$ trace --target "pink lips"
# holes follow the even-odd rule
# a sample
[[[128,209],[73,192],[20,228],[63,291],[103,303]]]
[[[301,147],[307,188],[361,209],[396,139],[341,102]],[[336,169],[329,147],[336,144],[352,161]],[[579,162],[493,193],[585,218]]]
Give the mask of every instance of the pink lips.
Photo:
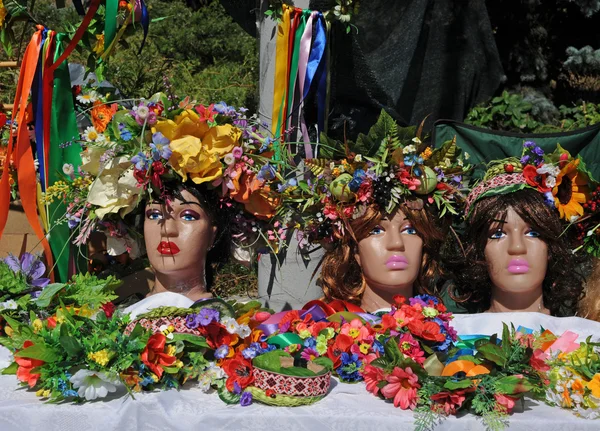
[[[523,274],[528,272],[529,270],[529,265],[526,259],[512,259],[509,264],[507,269],[509,273],[516,274]]]
[[[409,264],[407,258],[401,255],[392,255],[387,261],[386,263],[386,267],[391,270],[403,270],[407,268]]]

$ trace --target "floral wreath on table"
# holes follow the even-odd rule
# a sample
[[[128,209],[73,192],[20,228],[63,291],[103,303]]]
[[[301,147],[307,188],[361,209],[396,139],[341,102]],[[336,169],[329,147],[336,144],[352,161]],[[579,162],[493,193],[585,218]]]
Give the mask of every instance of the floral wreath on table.
[[[578,250],[582,248],[588,253],[600,257],[600,225],[593,226],[592,220],[600,211],[600,187],[586,168],[585,163],[580,156],[574,157],[558,144],[554,152],[547,154],[534,141],[526,141],[523,145],[523,152],[520,158],[513,157],[490,162],[483,180],[473,188],[466,201],[465,214],[468,218],[474,206],[479,199],[500,194],[505,194],[527,189],[532,189],[544,194],[546,203],[557,210],[559,216],[569,226],[576,225]]]
[[[82,108],[81,113],[92,123],[82,131],[80,138],[63,145],[82,145],[82,165],[76,169],[71,163],[63,165],[63,179],[47,188],[42,202],[48,204],[57,198],[67,204],[67,213],[56,223],[67,223],[73,231],[73,244],[80,245],[86,243],[91,233],[97,229],[105,230],[108,235],[124,239],[129,250],[128,234],[135,235],[122,220],[146,198],[168,199],[164,183],[191,182],[217,192],[220,208],[238,210],[234,216],[235,236],[241,242],[254,241],[261,233],[260,224],[267,223],[274,216],[279,201],[271,193],[272,186],[279,181],[272,166],[273,175],[267,177],[262,174],[261,167],[269,162],[278,144],[260,132],[260,126],[254,117],[248,118],[246,108],[234,109],[223,102],[206,106],[187,98],[180,100],[159,92],[147,101],[143,99],[128,103],[121,101],[111,102],[94,89],[78,90],[76,99]]]
[[[282,199],[280,214],[296,222],[297,227],[303,228],[301,244],[320,241],[335,242],[345,234],[347,221],[361,217],[369,206],[376,205],[382,212],[391,213],[405,200],[410,208],[416,209],[431,208],[442,217],[448,214],[458,215],[466,190],[465,184],[470,171],[467,153],[462,154],[454,140],[447,141],[439,149],[433,149],[425,143],[421,133],[424,126],[400,128],[386,112],[382,111],[378,120],[367,135],[359,134],[356,143],[336,141],[323,136],[317,147],[321,157],[304,161],[306,170],[301,177],[290,179],[278,187]]]

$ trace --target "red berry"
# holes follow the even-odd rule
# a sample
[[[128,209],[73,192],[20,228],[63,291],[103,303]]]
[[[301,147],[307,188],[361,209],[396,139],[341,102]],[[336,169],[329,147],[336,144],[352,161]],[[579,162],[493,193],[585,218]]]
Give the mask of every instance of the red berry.
[[[510,164],[506,164],[505,166],[504,164],[504,168],[507,173],[513,173],[514,171],[514,166]]]

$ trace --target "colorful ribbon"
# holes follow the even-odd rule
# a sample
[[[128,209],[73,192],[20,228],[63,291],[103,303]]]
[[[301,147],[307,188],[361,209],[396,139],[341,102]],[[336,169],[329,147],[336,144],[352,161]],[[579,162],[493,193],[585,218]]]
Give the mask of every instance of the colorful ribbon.
[[[276,56],[274,80],[274,89],[272,119],[273,123],[272,128],[272,133],[275,140],[283,136],[283,129],[282,122],[284,114],[284,106],[286,97],[288,74],[289,35],[291,27],[291,15],[292,9],[284,3],[282,19],[277,29],[276,52]],[[280,149],[276,148],[274,158],[275,161],[281,160]]]
[[[117,27],[117,20],[118,8],[119,0],[106,0],[105,13],[104,38],[104,46],[109,47],[114,39],[116,35]]]

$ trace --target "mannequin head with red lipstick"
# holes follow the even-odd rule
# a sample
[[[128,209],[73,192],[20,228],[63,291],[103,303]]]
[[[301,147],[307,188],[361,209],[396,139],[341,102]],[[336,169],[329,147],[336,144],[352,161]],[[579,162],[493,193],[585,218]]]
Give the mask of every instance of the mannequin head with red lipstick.
[[[210,278],[211,262],[222,247],[216,247],[222,243],[224,223],[220,223],[224,217],[217,213],[218,197],[212,193],[192,183],[166,185],[165,198],[159,200],[146,202],[144,213],[144,237],[149,260],[155,274],[155,284],[151,294],[169,291],[182,294],[194,300],[211,296],[208,292]]]
[[[429,293],[436,278],[440,275],[441,269],[439,252],[445,237],[442,221],[427,208],[415,209],[403,202],[392,214],[382,213],[376,205],[370,205],[361,217],[351,220],[347,224],[347,233],[340,238],[338,244],[324,255],[321,273],[322,287],[327,300],[339,299],[355,303],[367,311],[372,311],[390,306],[395,295],[410,297],[417,294]]]
[[[514,192],[489,196],[476,201],[467,221],[466,234],[466,254],[463,268],[456,271],[460,282],[454,287],[454,299],[464,303],[473,312],[532,311],[555,315],[567,315],[572,314],[582,293],[582,280],[575,271],[576,262],[563,231],[558,212],[546,202],[543,194],[531,187]]]

